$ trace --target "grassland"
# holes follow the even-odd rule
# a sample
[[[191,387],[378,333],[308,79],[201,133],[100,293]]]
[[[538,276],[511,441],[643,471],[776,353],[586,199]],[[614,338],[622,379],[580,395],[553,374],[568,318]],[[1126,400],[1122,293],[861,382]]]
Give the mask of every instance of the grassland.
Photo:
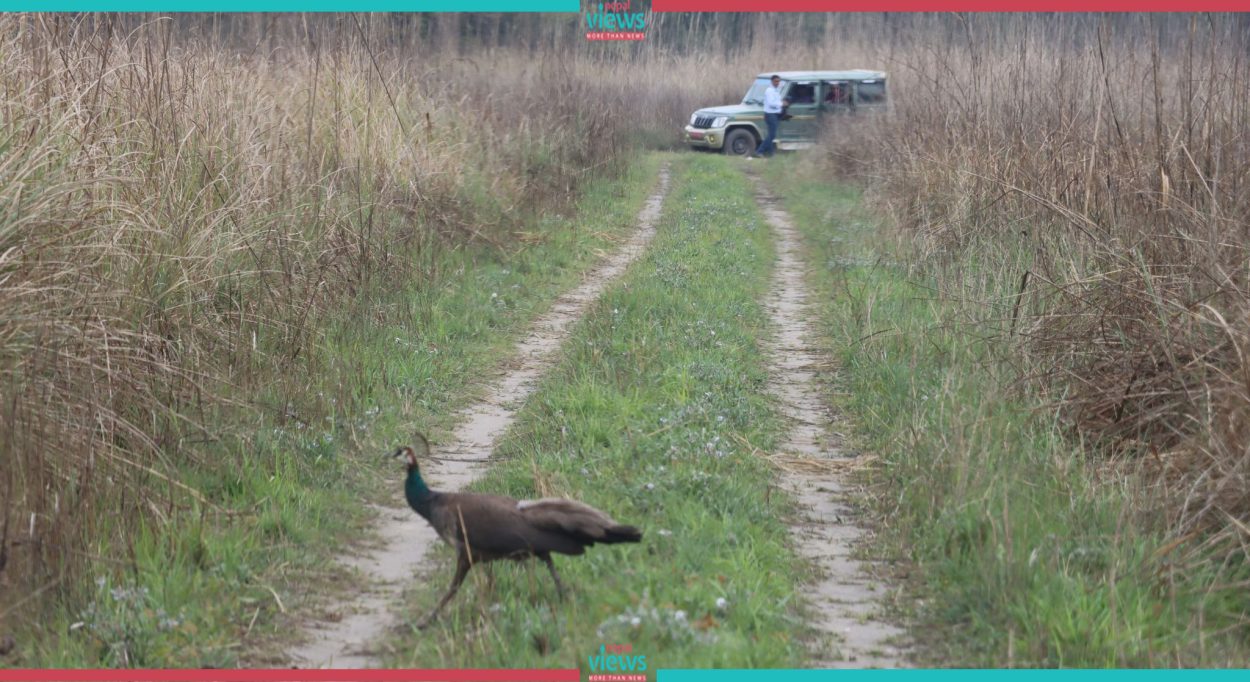
[[[771,241],[744,177],[723,159],[687,156],[675,165],[671,191],[651,250],[592,309],[568,343],[566,356],[529,400],[497,452],[498,461],[474,489],[522,497],[568,495],[588,502],[646,530],[643,545],[594,547],[582,558],[556,558],[572,596],[561,604],[543,567],[530,565],[497,565],[493,592],[479,574],[434,627],[398,638],[390,663],[399,666],[586,666],[601,643],[632,645],[634,653],[646,655],[650,671],[658,667],[775,667],[791,665],[802,656],[800,623],[796,621],[796,580],[802,573],[787,545],[784,519],[789,503],[771,484],[773,471],[753,450],[773,447],[782,426],[765,391],[766,374],[758,338],[768,330],[762,304],[772,263]],[[404,610],[414,620],[440,596],[451,568],[443,560]]]
[[[926,61],[909,58],[906,92],[899,88],[892,114],[848,135],[882,141],[880,145],[830,145],[827,170],[863,178],[873,207],[920,246],[910,261],[976,264],[937,272],[936,289],[982,304],[965,318],[995,340],[991,345],[1018,373],[1011,381],[1049,405],[1058,422],[1098,460],[1095,468],[1140,475],[1145,491],[1133,504],[1138,513],[1158,517],[1186,547],[1222,542],[1215,563],[1245,564],[1250,477],[1246,346],[1250,344],[1247,233],[1250,226],[1250,150],[1244,131],[1250,123],[1250,74],[1245,17],[1222,15],[1076,16],[1064,24],[1040,24],[1024,17],[980,16],[965,23],[966,39],[951,39],[942,55]]]
[[[1049,403],[1019,385],[1018,372],[983,319],[981,298],[963,298],[947,284],[980,276],[1007,301],[1018,284],[1013,278],[993,280],[996,267],[972,256],[939,264],[919,258],[914,244],[865,208],[857,188],[831,182],[810,161],[789,160],[769,167],[770,185],[782,193],[812,252],[812,286],[824,293],[821,317],[841,362],[839,405],[849,418],[858,450],[881,458],[865,479],[873,490],[883,545],[866,549],[874,555],[905,561],[895,578],[906,580],[916,601],[904,601],[902,614],[915,619],[921,659],[938,665],[985,666],[1150,667],[1243,665],[1246,659],[1244,602],[1240,588],[1250,573],[1241,563],[1221,563],[1219,554],[1203,547],[1183,548],[1160,522],[1140,513],[1141,483],[1118,468],[1091,466],[1097,454],[1070,435]]]
[[[748,77],[766,69],[859,66],[889,70],[893,111],[872,120],[838,120],[802,186],[774,180],[822,256],[814,282],[830,294],[825,320],[843,358],[863,451],[880,453],[881,515],[897,556],[910,557],[936,662],[1112,665],[1244,664],[1246,534],[1250,518],[1247,225],[1250,213],[1248,17],[1223,15],[776,15],[664,15],[642,45],[585,44],[574,21],[495,16],[153,17],[6,14],[0,23],[0,640],[15,634],[17,647],[0,665],[224,665],[261,656],[302,593],[336,589],[319,559],[358,527],[375,472],[356,456],[399,439],[415,424],[437,428],[474,392],[473,375],[628,220],[647,173],[645,165],[615,190],[641,145],[668,146],[693,108],[737,100]],[[573,393],[578,443],[623,476],[628,457],[661,467],[660,451],[628,452],[623,437],[662,447],[700,445],[690,429],[644,425],[644,398],[669,407],[677,387],[711,386],[738,367],[727,360],[645,380],[626,367]],[[585,493],[622,516],[651,508],[613,505],[605,488],[579,488],[571,447],[536,402],[501,452],[505,466],[482,486],[513,491]],[[493,642],[580,663],[589,630],[544,629],[531,641],[509,620]],[[602,309],[559,383],[596,375],[617,349]],[[737,613],[715,617],[728,645],[685,658],[683,645],[653,644],[688,662],[768,661],[781,647],[750,660]],[[486,639],[434,639],[403,650],[429,660],[476,663]],[[453,631],[464,633],[487,602],[471,591]],[[652,606],[698,618],[697,604],[648,597]],[[676,287],[701,287],[683,263],[666,275]],[[583,587],[608,569],[571,567]],[[837,177],[864,191],[861,210]],[[695,580],[700,601],[717,591]],[[613,614],[589,612],[576,627]]]

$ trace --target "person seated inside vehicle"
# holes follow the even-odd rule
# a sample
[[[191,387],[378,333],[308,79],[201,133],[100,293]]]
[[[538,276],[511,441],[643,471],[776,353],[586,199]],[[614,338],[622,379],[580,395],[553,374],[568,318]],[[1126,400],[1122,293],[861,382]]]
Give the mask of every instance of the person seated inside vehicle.
[[[846,83],[829,83],[824,100],[824,104],[837,105],[847,104],[849,100],[849,90]]]

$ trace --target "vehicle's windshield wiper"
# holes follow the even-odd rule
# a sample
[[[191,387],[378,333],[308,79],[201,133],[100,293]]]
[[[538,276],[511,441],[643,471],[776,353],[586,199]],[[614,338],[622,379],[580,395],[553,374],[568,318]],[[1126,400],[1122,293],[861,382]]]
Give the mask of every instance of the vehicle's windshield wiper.
[[[746,99],[743,103],[748,105],[752,104],[757,105],[763,104],[762,100],[753,98],[751,99]]]

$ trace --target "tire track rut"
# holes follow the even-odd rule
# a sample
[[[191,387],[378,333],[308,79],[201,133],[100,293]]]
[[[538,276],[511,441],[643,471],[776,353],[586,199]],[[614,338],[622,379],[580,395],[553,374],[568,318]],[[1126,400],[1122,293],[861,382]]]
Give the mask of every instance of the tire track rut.
[[[854,546],[867,535],[864,529],[856,524],[847,475],[857,462],[843,453],[841,436],[832,428],[834,416],[823,398],[816,372],[830,360],[820,351],[813,320],[817,320],[804,279],[801,238],[779,203],[754,176],[757,203],[774,233],[777,254],[770,297],[766,303],[776,332],[766,345],[770,358],[770,390],[779,400],[782,411],[791,425],[780,453],[771,458],[782,472],[781,485],[794,495],[801,508],[801,517],[789,527],[798,553],[819,568],[819,576],[805,587],[811,624],[819,633],[809,648],[812,667],[901,667],[905,665],[898,643],[904,634],[901,629],[880,619],[880,596],[866,570],[867,566],[853,556]]]

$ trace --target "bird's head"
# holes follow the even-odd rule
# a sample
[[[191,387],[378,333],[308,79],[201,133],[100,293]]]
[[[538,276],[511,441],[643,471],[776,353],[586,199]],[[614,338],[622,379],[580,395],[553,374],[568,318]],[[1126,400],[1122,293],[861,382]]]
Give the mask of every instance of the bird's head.
[[[406,464],[409,469],[414,469],[418,468],[418,463],[415,451],[410,446],[400,446],[389,456],[393,458],[404,458]]]
[[[428,441],[422,433],[416,433],[417,449],[407,446],[401,446],[388,456],[391,458],[403,458],[409,471],[419,470],[419,465],[418,460],[419,456],[429,456],[429,445]]]

